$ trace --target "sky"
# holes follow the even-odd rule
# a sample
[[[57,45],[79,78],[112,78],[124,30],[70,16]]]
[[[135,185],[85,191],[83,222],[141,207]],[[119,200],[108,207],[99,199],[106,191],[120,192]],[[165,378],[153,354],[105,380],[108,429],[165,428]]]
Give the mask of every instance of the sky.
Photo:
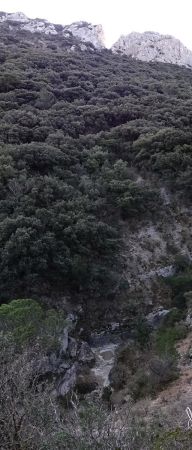
[[[192,49],[192,28],[191,24],[192,18],[192,0],[53,0],[0,0],[0,11],[11,12],[21,11],[31,18],[37,17],[46,19],[54,23],[67,25],[75,21],[84,20],[96,24],[102,24],[104,28],[106,44],[109,48],[122,34],[127,34],[133,31],[143,32],[146,31],[156,31],[165,34],[170,34],[181,40],[188,48]]]

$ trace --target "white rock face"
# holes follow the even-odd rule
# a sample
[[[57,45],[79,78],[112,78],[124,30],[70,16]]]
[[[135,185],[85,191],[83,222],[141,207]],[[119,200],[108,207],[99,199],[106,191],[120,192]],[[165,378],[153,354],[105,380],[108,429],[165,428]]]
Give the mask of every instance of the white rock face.
[[[105,42],[103,29],[101,25],[93,25],[89,23],[85,22],[76,22],[68,26],[64,27],[64,34],[67,32],[71,32],[74,36],[78,37],[81,41],[87,42],[91,42],[95,47],[99,49],[105,47],[104,42]]]
[[[121,36],[117,42],[112,47],[112,51],[115,53],[122,53],[137,59],[149,62],[154,61],[176,64],[182,66],[192,67],[192,52],[188,49],[177,39],[168,35],[163,35],[153,32],[149,32],[141,33],[133,32],[125,36]],[[87,47],[86,44],[90,43],[98,50],[105,48],[105,41],[103,29],[101,25],[95,25],[82,21],[73,23],[70,25],[62,26],[58,26],[43,19],[31,19],[21,12],[11,13],[0,12],[0,23],[7,23],[11,31],[12,27],[14,21],[14,30],[16,26],[20,30],[25,30],[35,34],[36,32],[48,35],[55,35],[69,37],[72,35],[80,41],[81,45],[80,47],[82,51],[86,51]],[[76,51],[76,45],[72,45],[71,51]]]
[[[117,42],[112,46],[112,51],[115,53],[119,52],[140,60],[149,62],[150,61],[155,61],[180,65],[188,66],[192,66],[192,52],[188,49],[177,39],[171,36],[167,35],[162,35],[158,33],[153,32],[149,32],[141,33],[133,32],[125,36],[121,36]]]
[[[21,29],[32,32],[33,33],[37,32],[47,34],[57,35],[58,34],[53,24],[49,24],[48,22],[39,20],[30,20],[30,21],[21,27]]]
[[[60,35],[68,37],[72,34],[73,36],[77,37],[80,41],[89,43],[93,44],[95,48],[100,49],[104,48],[104,34],[103,29],[101,25],[93,25],[89,23],[85,22],[76,22],[70,25],[60,27],[60,31],[57,31],[57,26],[51,23],[46,20],[40,19],[30,19],[21,12],[13,13],[8,13],[0,12],[0,22],[8,22],[10,30],[11,28],[11,22],[17,22],[19,30],[25,30],[33,33],[37,32],[45,34]],[[87,48],[83,47],[83,51]]]
[[[0,22],[7,21],[11,21],[24,23],[29,21],[29,20],[26,15],[21,12],[18,12],[14,13],[0,13]]]
[[[32,32],[32,33],[39,32],[47,34],[57,34],[56,30],[54,25],[49,23],[48,21],[39,19],[30,19],[25,15],[21,12],[16,12],[18,13],[0,13],[0,22],[6,22],[10,23],[9,27],[11,30],[11,22],[15,22],[18,23],[18,27],[22,30],[26,30]]]

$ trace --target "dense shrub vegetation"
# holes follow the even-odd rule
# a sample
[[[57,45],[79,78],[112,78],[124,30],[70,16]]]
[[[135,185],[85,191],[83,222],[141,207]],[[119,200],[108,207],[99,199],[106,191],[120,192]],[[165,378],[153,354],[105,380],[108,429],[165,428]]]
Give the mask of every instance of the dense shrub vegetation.
[[[175,413],[174,424],[163,423],[163,417],[158,418],[158,424],[143,420],[145,414],[130,412],[128,406],[122,417],[96,406],[76,404],[73,411],[66,411],[54,399],[52,382],[39,379],[37,367],[40,361],[50,353],[56,351],[61,333],[66,324],[62,312],[51,309],[60,297],[75,300],[112,299],[125,284],[123,278],[122,231],[127,222],[134,224],[141,219],[151,217],[162,207],[159,192],[162,185],[186,202],[191,201],[192,149],[192,79],[190,70],[169,65],[138,62],[124,56],[114,55],[109,50],[95,51],[89,44],[86,51],[82,51],[74,37],[62,38],[21,32],[5,23],[0,26],[0,290],[0,442],[4,450],[93,449],[144,449],[191,448],[191,434],[175,428]],[[134,400],[155,395],[178,376],[176,343],[186,335],[186,328],[182,324],[178,325],[186,311],[186,305],[191,305],[192,276],[191,266],[179,259],[175,276],[168,279],[172,289],[172,311],[161,328],[153,334],[143,319],[138,320],[134,343],[126,345],[118,353],[115,365],[110,375],[114,394],[119,390]],[[50,306],[45,310],[35,299],[44,297]]]
[[[79,402],[77,395],[74,395],[73,408],[66,409],[63,402],[58,402],[54,394],[54,378],[45,376],[42,364],[46,359],[48,354],[57,352],[60,344],[61,331],[66,323],[61,313],[50,310],[44,311],[36,301],[28,299],[20,299],[0,306],[0,436],[1,450],[53,450],[93,450],[107,450],[126,449],[134,450],[142,448],[146,450],[177,448],[186,450],[191,448],[191,432],[184,432],[183,425],[178,422],[184,406],[180,405],[178,417],[163,408],[151,415],[150,404],[148,411],[147,403],[135,405],[130,401],[120,410],[109,410],[101,400]],[[155,334],[155,338],[144,347],[138,346],[136,342],[122,348],[118,355],[118,370],[113,371],[111,375],[112,385],[116,391],[117,385],[121,389],[127,383],[127,391],[134,400],[155,394],[178,376],[178,370],[175,357],[172,353],[175,349],[174,344],[181,336],[175,331],[174,335],[164,326]],[[159,347],[161,356],[157,355]]]
[[[0,35],[1,72],[0,80],[0,287],[2,300],[54,292],[63,292],[87,298],[113,295],[121,266],[119,255],[121,244],[121,225],[123,221],[146,214],[153,214],[160,203],[158,189],[153,189],[147,182],[137,183],[138,173],[143,177],[152,177],[167,184],[190,200],[191,192],[192,84],[191,71],[169,65],[151,64],[134,61],[124,56],[112,55],[110,51],[96,52],[91,47],[86,51],[70,51],[74,38],[60,38],[9,30],[6,24],[1,24]]]
[[[21,352],[25,347],[32,346],[38,343],[38,347],[43,349],[44,352],[49,351],[49,352],[55,350],[58,346],[59,338],[65,326],[65,316],[62,311],[56,312],[55,310],[51,309],[44,311],[40,305],[40,304],[33,300],[29,299],[19,299],[11,301],[9,304],[2,304],[0,307],[0,328],[2,345],[9,340],[9,344],[14,346],[16,353]]]

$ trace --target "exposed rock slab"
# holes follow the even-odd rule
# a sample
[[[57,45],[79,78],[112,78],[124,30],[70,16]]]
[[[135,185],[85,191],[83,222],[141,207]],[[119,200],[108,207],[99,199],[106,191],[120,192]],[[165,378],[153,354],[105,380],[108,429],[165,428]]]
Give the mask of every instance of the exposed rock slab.
[[[70,395],[75,387],[77,379],[77,363],[74,363],[70,369],[66,372],[64,376],[60,381],[58,384],[56,391],[58,397],[62,397],[64,398],[68,395]]]
[[[133,32],[125,36],[121,36],[117,42],[112,46],[112,51],[115,53],[122,53],[137,59],[148,62],[153,61],[175,64],[182,66],[192,66],[192,52],[188,49],[177,39],[169,35],[164,35],[154,32],[145,32],[143,33]]]
[[[104,40],[104,33],[103,29],[101,25],[94,25],[90,23],[83,21],[73,23],[70,25],[59,25],[53,24],[44,19],[31,19],[21,12],[14,13],[10,13],[0,12],[0,22],[7,23],[10,29],[12,29],[13,22],[19,28],[17,29],[28,31],[32,33],[41,33],[47,35],[57,35],[69,37],[71,34],[75,37],[81,42],[87,43],[91,43],[96,49],[101,49],[105,47]],[[86,46],[82,47],[82,51],[86,50]]]
[[[99,49],[104,47],[105,38],[104,37],[104,32],[102,26],[103,25],[95,25],[85,22],[76,22],[72,24],[64,27],[64,31],[67,32],[65,31],[71,32],[74,36],[79,38],[82,41],[87,42],[91,42],[94,46],[94,47]]]
[[[149,326],[155,329],[159,327],[163,322],[165,318],[170,312],[170,310],[166,309],[162,308],[164,307],[160,307],[148,314],[148,315],[146,318],[146,319]]]

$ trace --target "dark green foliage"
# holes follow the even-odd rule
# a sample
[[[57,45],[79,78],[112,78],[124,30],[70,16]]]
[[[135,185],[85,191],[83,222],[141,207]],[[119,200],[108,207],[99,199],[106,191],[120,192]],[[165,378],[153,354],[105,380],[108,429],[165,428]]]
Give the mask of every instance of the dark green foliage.
[[[161,433],[156,439],[155,445],[154,445],[153,449],[156,450],[160,450],[162,449],[167,450],[171,448],[171,449],[190,450],[191,448],[192,437],[192,433],[190,429],[189,430],[185,430],[181,428],[177,428]]]
[[[183,320],[186,316],[186,312],[185,309],[181,309],[174,307],[176,308],[172,308],[169,313],[165,316],[163,322],[163,326],[168,327],[173,327]]]
[[[33,300],[29,299],[17,299],[19,300],[14,300],[7,304],[2,304],[0,307],[0,323],[1,343],[5,345],[7,341],[16,346],[16,350],[26,347],[29,343],[31,345],[38,342],[38,346],[41,345],[44,350],[48,349],[49,351],[53,350],[55,346],[58,347],[58,339],[65,326],[64,313],[51,310],[44,311],[40,305],[40,304]]]
[[[172,303],[175,307],[180,309],[182,311],[186,311],[187,303],[187,293],[191,291],[192,289],[192,273],[191,262],[187,259],[183,257],[182,258],[180,257],[181,258],[176,258],[176,273],[175,275],[168,278],[167,277],[167,282],[170,286],[172,290]]]
[[[140,317],[135,321],[135,337],[140,347],[144,349],[149,343],[150,335],[150,327],[145,319],[146,318]]]
[[[121,246],[121,227],[123,221],[156,213],[161,204],[158,189],[154,189],[144,181],[138,183],[138,176],[149,178],[153,176],[157,182],[161,179],[180,194],[185,193],[190,199],[192,162],[191,151],[192,134],[191,130],[192,80],[190,70],[159,64],[150,64],[134,61],[106,50],[101,52],[93,51],[91,44],[86,52],[81,51],[77,40],[72,37],[43,36],[9,29],[5,24],[1,24],[0,126],[0,279],[1,300],[42,294],[51,295],[52,291],[88,299],[95,297],[113,296],[119,275],[122,271],[122,262],[119,257]],[[76,45],[77,52],[70,52],[72,44]]]
[[[185,336],[184,332],[175,332],[171,334],[170,330],[165,329],[163,333],[159,334],[148,341],[148,349],[142,348],[135,342],[132,344],[125,344],[117,354],[115,364],[110,373],[110,379],[111,385],[115,391],[123,390],[125,396],[125,393],[129,395],[135,400],[144,397],[157,395],[158,392],[165,388],[168,383],[178,378],[179,372],[177,365],[177,353],[175,349],[175,345],[177,341]]]
[[[161,357],[154,356],[150,358],[146,367],[139,367],[130,381],[130,393],[132,393],[132,397],[136,400],[140,398],[149,396],[153,397],[160,391],[164,389],[168,384],[178,378],[179,374],[179,371],[177,367],[175,357],[169,355]]]
[[[191,268],[192,267],[191,262],[188,255],[184,255],[180,254],[178,255],[177,255],[174,262],[175,268],[175,270],[176,274],[180,274],[185,272]]]
[[[179,355],[177,349],[177,345],[179,341],[184,339],[187,335],[187,328],[182,321],[183,315],[179,309],[175,308],[166,317],[160,328],[151,332],[146,323],[141,317],[135,323],[135,341],[126,343],[119,348],[116,354],[116,358],[115,363],[109,375],[112,388],[116,391],[122,391],[124,396],[129,395],[135,400],[148,396],[152,397],[157,395],[158,392],[162,390],[171,382],[178,378],[180,371],[178,363],[179,359]]]
[[[177,353],[175,349],[175,346],[177,342],[178,341],[185,338],[187,333],[186,327],[181,325],[182,324],[177,324],[173,327],[162,327],[157,333],[156,338],[155,347],[157,351],[160,355],[165,354],[173,355],[177,356]]]

